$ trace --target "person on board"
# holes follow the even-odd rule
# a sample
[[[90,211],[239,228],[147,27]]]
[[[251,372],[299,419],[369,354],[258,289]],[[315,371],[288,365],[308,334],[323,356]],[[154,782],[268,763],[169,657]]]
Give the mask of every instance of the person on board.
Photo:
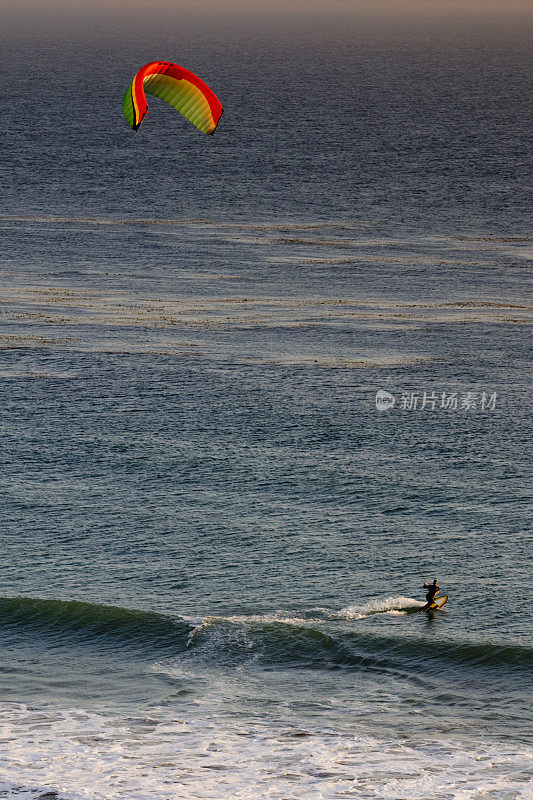
[[[434,579],[432,584],[428,584],[425,580],[423,586],[427,590],[426,597],[427,604],[424,608],[429,608],[432,604],[439,591],[439,588],[437,579]]]

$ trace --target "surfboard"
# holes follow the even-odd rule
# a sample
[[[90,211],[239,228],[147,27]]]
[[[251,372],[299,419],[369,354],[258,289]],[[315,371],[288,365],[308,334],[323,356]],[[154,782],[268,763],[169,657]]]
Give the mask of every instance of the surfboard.
[[[423,611],[432,611],[439,610],[445,605],[448,600],[448,595],[443,595],[445,596],[440,596],[435,598],[431,606],[419,609],[419,613]]]

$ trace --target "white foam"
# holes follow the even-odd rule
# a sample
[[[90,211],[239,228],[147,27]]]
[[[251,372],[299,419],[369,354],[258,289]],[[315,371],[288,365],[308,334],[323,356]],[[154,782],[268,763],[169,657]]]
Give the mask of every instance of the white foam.
[[[388,613],[392,614],[405,613],[409,610],[413,610],[421,607],[425,604],[415,599],[401,596],[390,597],[372,600],[362,605],[349,605],[339,611],[332,614],[330,618],[343,619],[361,619],[367,616],[382,613]]]
[[[46,791],[57,791],[61,800],[169,800],[200,798],[204,800],[274,798],[290,797],[305,800],[330,800],[337,797],[358,795],[377,800],[396,800],[400,797],[421,800],[438,795],[449,800],[510,797],[525,800],[532,797],[524,776],[532,754],[524,748],[510,750],[480,743],[472,750],[451,739],[418,745],[410,742],[344,733],[316,726],[301,728],[209,713],[207,708],[199,708],[197,715],[177,719],[166,710],[153,710],[147,718],[122,717],[71,709],[60,712],[41,711],[5,704],[1,708],[0,796],[20,800],[34,798]]]
[[[290,610],[280,610],[259,614],[246,614],[222,616],[207,616],[200,620],[189,618],[194,627],[189,636],[188,645],[197,644],[199,635],[209,630],[212,641],[216,634],[216,629],[221,629],[221,634],[225,639],[229,635],[239,639],[241,645],[248,643],[251,649],[252,644],[248,638],[246,631],[249,626],[256,624],[267,624],[278,623],[297,626],[312,626],[318,623],[325,623],[335,620],[359,620],[371,615],[387,613],[392,616],[398,616],[422,607],[424,603],[411,598],[401,596],[376,599],[361,605],[350,605],[338,611],[325,608],[315,608],[303,616]],[[230,635],[228,629],[234,626],[235,630]]]
[[[251,641],[246,636],[246,627],[256,624],[266,624],[279,623],[297,626],[304,626],[326,621],[325,616],[317,617],[299,616],[290,611],[279,610],[274,612],[261,614],[218,616],[205,616],[201,621],[195,620],[191,623],[195,626],[189,635],[188,640],[189,645],[196,644],[199,634],[208,630],[213,634],[213,629],[220,627],[224,629],[223,635],[227,639],[229,626],[236,626],[232,636],[241,638],[241,645],[244,641],[248,642],[249,649],[253,646]]]

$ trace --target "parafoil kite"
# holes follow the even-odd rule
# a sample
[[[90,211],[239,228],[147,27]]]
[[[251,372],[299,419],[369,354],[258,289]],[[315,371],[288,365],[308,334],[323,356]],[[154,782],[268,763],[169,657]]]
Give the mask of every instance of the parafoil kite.
[[[196,75],[185,68],[169,62],[158,61],[149,63],[142,67],[135,76],[123,99],[123,113],[128,123],[134,131],[138,129],[148,109],[145,92],[160,98],[176,109],[203,133],[213,134],[224,109],[213,91]]]

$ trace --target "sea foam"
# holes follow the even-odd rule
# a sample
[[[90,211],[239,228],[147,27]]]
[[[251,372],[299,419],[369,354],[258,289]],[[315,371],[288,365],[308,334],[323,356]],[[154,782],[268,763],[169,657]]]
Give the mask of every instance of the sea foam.
[[[523,776],[532,754],[524,747],[500,748],[479,743],[474,749],[466,749],[453,739],[429,740],[423,744],[402,740],[343,733],[317,724],[303,728],[288,724],[268,725],[258,721],[224,718],[200,704],[197,714],[175,718],[161,709],[154,709],[146,716],[107,715],[73,708],[55,711],[3,704],[1,722],[0,791],[4,797],[20,800],[34,800],[46,792],[55,792],[64,800],[169,800],[193,797],[212,800],[228,797],[244,800],[265,796],[276,798],[288,796],[309,800],[324,800],[356,791],[368,799],[393,800],[404,797],[420,800],[439,795],[449,800],[473,800],[480,797],[511,797],[524,800],[530,797]]]

